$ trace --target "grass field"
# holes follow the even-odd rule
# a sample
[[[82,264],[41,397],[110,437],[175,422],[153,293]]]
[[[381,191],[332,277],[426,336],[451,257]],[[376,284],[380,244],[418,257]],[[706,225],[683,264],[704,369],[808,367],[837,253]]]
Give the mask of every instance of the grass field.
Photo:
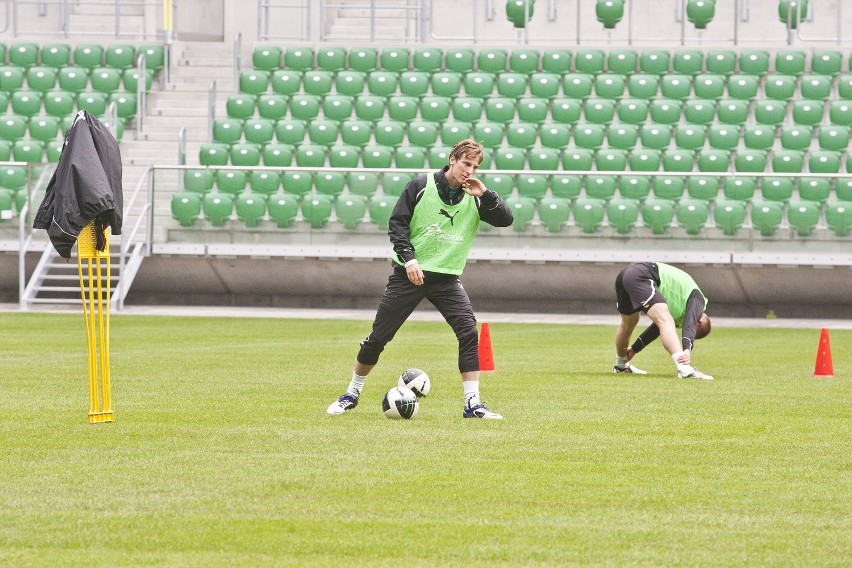
[[[370,322],[356,321],[113,316],[111,350],[115,423],[87,424],[84,331],[81,315],[4,313],[0,315],[2,347],[0,494],[0,566],[451,566],[474,563],[502,566],[850,566],[852,543],[852,331],[831,331],[835,378],[812,377],[819,330],[717,328],[697,347],[694,362],[717,378],[713,382],[678,380],[661,346],[656,344],[636,359],[649,376],[612,376],[613,326],[490,324],[497,372],[482,375],[482,397],[505,421],[462,420],[454,338],[446,323],[408,322],[390,345],[367,384],[358,409],[339,417],[326,416],[325,408],[346,388],[358,342],[368,331]],[[422,367],[432,376],[432,391],[413,421],[390,421],[380,414],[381,397],[406,367]]]

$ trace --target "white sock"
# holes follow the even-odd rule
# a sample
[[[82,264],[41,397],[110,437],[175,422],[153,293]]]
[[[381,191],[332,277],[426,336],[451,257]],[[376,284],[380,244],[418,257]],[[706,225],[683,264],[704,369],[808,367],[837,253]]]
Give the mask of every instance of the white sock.
[[[479,395],[479,381],[463,381],[464,395],[465,404],[470,407],[474,406],[480,402]]]
[[[367,377],[357,375],[353,370],[352,378],[349,384],[347,391],[348,393],[353,395],[359,397],[361,392],[363,388]]]
[[[619,367],[626,367],[627,363],[628,362],[626,357],[623,357],[616,355],[615,365]]]
[[[672,359],[676,366],[678,371],[683,374],[687,375],[691,374],[694,370],[691,365],[678,363],[677,359],[681,356],[683,352],[681,351],[671,355]]]

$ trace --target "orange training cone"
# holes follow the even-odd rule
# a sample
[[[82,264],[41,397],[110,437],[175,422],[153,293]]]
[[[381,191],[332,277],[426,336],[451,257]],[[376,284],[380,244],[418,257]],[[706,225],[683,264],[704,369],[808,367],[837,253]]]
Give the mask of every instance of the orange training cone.
[[[495,367],[490,336],[489,325],[487,322],[482,322],[479,344],[479,359],[480,371],[484,371],[488,372],[495,371]]]
[[[821,332],[814,373],[814,377],[833,377],[833,369],[830,346],[829,335],[827,328],[822,328]]]

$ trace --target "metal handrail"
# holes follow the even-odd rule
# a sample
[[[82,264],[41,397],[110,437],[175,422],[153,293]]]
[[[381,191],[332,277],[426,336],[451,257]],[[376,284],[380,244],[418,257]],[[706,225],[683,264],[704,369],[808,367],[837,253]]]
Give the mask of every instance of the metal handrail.
[[[153,184],[150,178],[153,167],[148,167],[136,185],[130,199],[124,206],[125,211],[132,212],[137,198],[140,194],[143,184],[147,185],[147,199],[140,212],[130,232],[122,235],[119,259],[119,273],[120,277],[114,294],[119,298],[118,309],[123,307],[125,293],[123,288],[126,284],[124,278],[128,253],[131,245],[135,239],[143,223],[146,223],[146,231],[144,239],[139,245],[144,245],[153,241],[153,214]],[[150,245],[145,252],[145,256],[150,256]]]

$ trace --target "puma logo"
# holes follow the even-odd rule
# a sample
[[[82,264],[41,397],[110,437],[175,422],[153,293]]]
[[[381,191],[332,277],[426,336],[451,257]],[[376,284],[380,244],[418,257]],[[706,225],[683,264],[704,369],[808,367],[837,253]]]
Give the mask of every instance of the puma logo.
[[[451,226],[455,225],[454,224],[454,217],[459,212],[455,212],[457,213],[453,215],[450,215],[447,211],[442,208],[442,209],[439,210],[439,214],[448,218],[451,222]]]

